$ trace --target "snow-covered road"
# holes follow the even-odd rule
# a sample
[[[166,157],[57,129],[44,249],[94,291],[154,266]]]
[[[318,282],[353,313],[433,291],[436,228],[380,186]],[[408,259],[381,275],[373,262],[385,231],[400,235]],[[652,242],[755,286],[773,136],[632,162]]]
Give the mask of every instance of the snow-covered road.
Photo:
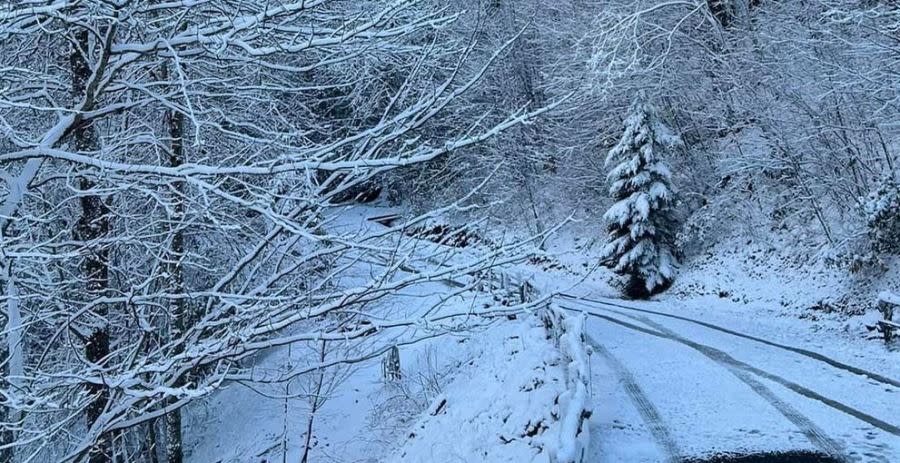
[[[832,456],[828,461],[900,463],[900,387],[895,368],[878,369],[868,362],[860,362],[865,368],[829,351],[824,353],[751,334],[769,331],[747,329],[755,321],[746,319],[706,321],[701,315],[672,311],[660,306],[638,306],[606,300],[562,297],[559,302],[564,308],[588,314],[586,331],[594,351],[591,362],[595,408],[590,462],[672,462],[697,461],[715,454],[746,454],[789,451],[809,451]]]

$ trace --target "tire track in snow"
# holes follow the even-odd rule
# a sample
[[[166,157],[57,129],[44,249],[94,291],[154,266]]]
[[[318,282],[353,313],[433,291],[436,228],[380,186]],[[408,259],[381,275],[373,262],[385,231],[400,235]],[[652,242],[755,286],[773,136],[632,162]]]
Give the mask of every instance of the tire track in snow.
[[[586,339],[595,352],[601,355],[613,371],[619,378],[626,392],[637,409],[642,419],[646,424],[654,438],[665,455],[665,463],[677,463],[682,461],[681,452],[677,444],[656,408],[638,384],[636,378],[609,350],[589,336],[585,335]]]
[[[877,382],[900,388],[900,380],[892,378],[838,361],[819,353],[805,349],[778,343],[773,341],[739,332],[707,322],[686,317],[647,309],[643,309],[615,303],[580,297],[565,293],[560,293],[559,296],[577,302],[596,304],[615,307],[632,311],[661,316],[688,322],[738,337],[798,354],[827,364],[833,367],[858,375],[865,376]]]
[[[722,351],[717,351],[736,367],[783,386],[798,394],[817,401],[866,423],[887,433],[900,437],[900,426],[889,423],[837,401],[826,397],[798,384],[760,369],[734,358]],[[700,351],[704,349],[716,349],[684,338],[668,336],[665,334],[604,315],[591,312],[584,312],[590,316],[606,320],[632,330],[681,343]],[[583,309],[561,306],[567,310],[582,312]]]
[[[738,365],[738,361],[723,351],[710,347],[697,345],[696,347],[691,346],[700,353],[725,368],[736,377],[747,385],[758,395],[768,402],[783,416],[796,426],[801,433],[814,445],[823,452],[843,462],[849,461],[841,444],[829,437],[827,433],[796,409],[776,396],[771,390],[760,382],[749,372]],[[635,316],[616,311],[609,310],[614,313],[630,318],[646,325],[668,336],[686,341],[686,339],[669,329],[643,316]]]

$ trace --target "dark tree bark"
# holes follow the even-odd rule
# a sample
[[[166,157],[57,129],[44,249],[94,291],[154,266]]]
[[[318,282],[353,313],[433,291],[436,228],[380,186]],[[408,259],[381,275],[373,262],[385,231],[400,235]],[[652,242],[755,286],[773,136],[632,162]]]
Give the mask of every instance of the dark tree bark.
[[[733,21],[734,12],[729,0],[707,0],[707,5],[710,11],[719,24],[724,28],[730,27]]]
[[[152,420],[147,425],[146,451],[142,453],[144,454],[148,463],[159,463],[158,451],[159,449],[159,439],[157,431],[158,420]]]
[[[185,213],[185,205],[183,200],[185,186],[182,181],[173,182],[173,214],[170,220],[171,241],[168,258],[168,289],[174,294],[184,294],[183,258],[185,254],[184,237],[181,228]],[[172,167],[178,167],[184,163],[184,114],[171,110],[166,116],[166,123],[171,140],[168,164]],[[178,409],[166,414],[167,459],[168,463],[182,463],[183,459],[181,420],[181,411]],[[180,337],[190,325],[192,317],[186,300],[178,297],[171,305],[170,338],[174,340]],[[176,387],[185,385],[187,378],[181,378]]]
[[[315,417],[324,400],[321,396],[324,381],[325,369],[320,369],[316,374],[314,392],[311,398],[311,408],[307,423],[306,433],[303,453],[301,457],[301,463],[308,463],[309,459],[309,455],[313,445],[312,440],[313,430]],[[326,358],[326,341],[322,340],[320,344],[319,357],[320,363],[324,363]]]
[[[14,437],[12,431],[8,428],[4,426],[0,431],[0,442],[4,443],[9,442],[13,442]],[[12,463],[13,452],[11,448],[0,449],[0,463]],[[8,373],[6,366],[0,366],[0,389],[10,387],[6,380]],[[11,418],[11,414],[7,406],[0,405],[0,423],[5,423]],[[5,339],[0,339],[0,358],[7,359],[9,354]],[[0,317],[0,327],[5,326],[7,321]],[[0,400],[4,400],[1,396]]]
[[[101,240],[108,236],[110,230],[109,209],[101,196],[89,193],[97,186],[87,177],[79,177],[79,189],[86,194],[80,197],[81,215],[75,225],[74,235],[84,243],[88,251],[81,263],[81,270],[86,286],[86,292],[92,297],[103,297],[109,288],[109,249]],[[90,53],[89,37],[87,28],[79,28],[73,35],[73,47],[70,58],[73,93],[75,101],[84,101],[83,112],[90,109],[89,81],[93,73],[87,59]],[[85,360],[99,367],[110,352],[108,321],[109,309],[107,305],[99,304],[90,312],[93,326],[85,342]],[[81,153],[97,151],[100,147],[99,138],[92,121],[76,121],[72,134],[74,151]],[[93,426],[105,410],[109,396],[105,386],[92,384],[86,389],[94,398],[86,410],[87,427]],[[111,448],[109,436],[99,438],[97,445],[89,452],[89,462],[94,463],[106,463],[112,461]]]

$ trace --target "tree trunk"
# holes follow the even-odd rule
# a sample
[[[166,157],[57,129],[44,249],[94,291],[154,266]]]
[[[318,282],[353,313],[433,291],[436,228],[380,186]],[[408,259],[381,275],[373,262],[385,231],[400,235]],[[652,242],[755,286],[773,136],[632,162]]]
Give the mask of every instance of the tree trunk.
[[[0,325],[5,327],[7,335],[6,343],[0,344],[0,359],[7,359],[4,363],[4,371],[0,371],[0,389],[8,389],[13,390],[20,386],[18,382],[24,374],[24,342],[22,336],[22,319],[16,287],[13,279],[12,266],[10,263],[7,279],[6,291],[7,301],[6,321]],[[7,407],[0,407],[0,423],[9,423],[0,430],[0,444],[10,443],[14,441],[16,435],[12,429],[20,418],[18,413]],[[0,463],[9,463],[13,461],[14,452],[12,448],[0,449]]]
[[[171,238],[167,269],[168,277],[168,290],[176,296],[184,293],[183,260],[184,256],[184,236],[181,229],[185,214],[184,196],[185,192],[184,181],[175,181],[172,185],[173,214],[169,222]],[[183,114],[175,110],[167,112],[165,119],[170,138],[170,149],[168,167],[178,167],[184,163],[184,131],[185,119]],[[165,419],[166,425],[167,457],[168,463],[182,463],[183,459],[181,420],[181,410],[177,409],[167,414]],[[186,299],[178,298],[171,303],[170,340],[177,340],[190,325],[192,317]],[[180,387],[187,383],[188,378],[181,378],[175,386]]]
[[[0,425],[0,443],[12,443],[14,437],[11,429],[4,425]],[[11,463],[13,456],[12,448],[0,449],[0,463]],[[0,405],[0,423],[8,423],[11,414],[9,408],[4,406]],[[0,389],[4,389],[9,386],[6,381],[7,373],[5,365],[0,365]],[[8,353],[4,341],[0,345],[0,358],[7,358]]]
[[[151,420],[147,426],[147,431],[148,435],[146,440],[147,444],[146,452],[145,452],[148,463],[159,463],[158,451],[159,445],[159,440],[157,432],[157,428],[158,420]]]
[[[309,455],[312,445],[312,435],[315,416],[323,402],[321,395],[324,379],[325,372],[324,368],[320,368],[316,374],[315,384],[315,388],[311,398],[311,408],[307,424],[305,441],[303,453],[301,459],[301,463],[308,463],[309,459]],[[324,364],[326,356],[326,341],[321,341],[319,361]]]
[[[109,288],[109,251],[106,244],[99,242],[110,233],[109,210],[103,199],[99,195],[88,194],[80,197],[81,215],[75,226],[75,234],[87,248],[87,254],[81,262],[81,268],[88,296],[92,298],[103,297]],[[80,28],[73,34],[74,48],[70,56],[70,64],[75,102],[87,95],[87,83],[92,73],[87,57],[89,53],[89,37],[87,28]],[[91,316],[94,326],[85,343],[85,359],[98,367],[110,353],[108,322],[109,308],[104,304],[98,304],[92,311]],[[82,153],[97,151],[99,147],[99,138],[92,121],[79,121],[72,132],[75,152]],[[109,395],[105,386],[92,384],[86,389],[93,399],[86,410],[87,427],[93,426],[104,411]],[[102,436],[89,454],[89,463],[106,463],[112,461],[111,446],[108,436]],[[89,192],[97,186],[87,177],[79,177],[79,189],[84,192]]]
[[[171,185],[172,191],[170,197],[173,204],[173,213],[169,219],[170,248],[167,257],[167,281],[168,291],[174,295],[184,294],[183,260],[185,255],[184,246],[184,236],[181,229],[185,214],[184,196],[186,192],[184,181],[174,181]],[[181,111],[171,110],[165,114],[164,122],[170,141],[168,163],[168,167],[179,167],[185,162],[184,138],[185,119]],[[183,463],[183,447],[181,410],[177,409],[167,414],[165,418],[167,463]],[[169,340],[177,340],[189,328],[191,321],[190,309],[185,299],[177,298],[170,305],[170,323]],[[162,80],[169,78],[168,66],[164,64],[161,71]],[[174,387],[180,387],[188,383],[189,378],[183,377],[178,380]],[[176,353],[181,351],[182,347],[176,347]],[[175,402],[175,397],[169,402]]]
[[[180,409],[171,412],[165,415],[165,426],[167,439],[166,447],[167,463],[181,463],[183,460],[183,445],[181,429],[181,415]]]

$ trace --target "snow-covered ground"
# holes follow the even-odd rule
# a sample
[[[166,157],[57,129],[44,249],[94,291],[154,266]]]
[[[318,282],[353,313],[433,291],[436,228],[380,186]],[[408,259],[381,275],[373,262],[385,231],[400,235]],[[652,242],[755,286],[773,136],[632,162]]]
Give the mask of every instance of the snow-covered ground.
[[[723,454],[747,454],[801,450],[833,455],[837,461],[900,462],[900,351],[885,344],[866,327],[881,315],[874,309],[878,287],[891,287],[893,271],[880,276],[848,275],[814,260],[790,261],[790,252],[752,251],[711,254],[684,267],[674,288],[650,302],[621,301],[609,281],[610,274],[596,265],[597,244],[583,238],[589,225],[577,224],[549,242],[547,260],[536,265],[522,265],[515,270],[545,292],[560,292],[583,299],[561,297],[557,301],[572,311],[589,313],[586,332],[594,353],[591,363],[594,410],[591,462],[642,462],[681,461]]]
[[[572,386],[581,386],[570,381],[569,358],[548,340],[548,332],[539,319],[529,316],[496,328],[479,339],[479,344],[469,346],[479,352],[471,361],[460,368],[444,393],[410,431],[404,444],[388,461],[394,463],[474,461],[499,462],[572,462],[567,455],[581,455],[581,450],[573,440],[576,434],[567,424],[567,407],[571,406],[576,415],[580,415],[584,405]],[[570,416],[580,426],[579,416]]]
[[[608,274],[596,268],[593,245],[575,239],[579,232],[565,229],[548,247],[547,257],[508,267],[504,272],[513,279],[528,281],[544,294],[563,292],[554,302],[574,315],[587,314],[585,345],[590,346],[590,443],[585,462],[675,462],[721,454],[806,450],[833,455],[837,461],[890,463],[900,461],[900,354],[865,336],[866,317],[824,315],[813,320],[789,304],[775,304],[779,289],[788,301],[791,288],[768,288],[772,276],[741,277],[738,287],[723,276],[721,285],[744,290],[745,297],[729,297],[717,289],[692,298],[677,290],[649,302],[622,302],[608,283]],[[312,461],[370,462],[547,461],[561,438],[559,397],[564,394],[567,374],[560,352],[531,315],[463,335],[444,337],[401,349],[402,383],[385,382],[378,362],[363,363],[340,377],[317,416]],[[310,412],[306,397],[284,397],[286,392],[302,392],[302,385],[279,385],[271,390],[234,385],[189,413],[193,439],[188,460],[196,463],[257,460],[270,462],[297,459]],[[388,306],[426,307],[449,288],[437,281],[411,294],[401,294],[383,302]],[[371,227],[363,218],[380,212],[376,209],[358,209],[344,215],[334,226]],[[260,360],[259,369],[278,369],[299,354],[282,349]],[[458,304],[471,304],[471,294],[459,298]],[[793,292],[810,294],[814,284]],[[435,245],[423,243],[431,255]],[[685,285],[695,277],[688,271]]]
[[[565,307],[592,314],[586,330],[595,349],[592,364],[595,402],[610,405],[596,408],[594,446],[596,461],[670,461],[719,453],[751,453],[767,451],[812,450],[837,456],[839,461],[900,462],[900,363],[864,342],[849,345],[827,333],[815,338],[808,336],[801,321],[787,324],[786,319],[755,318],[692,304],[664,302],[635,304],[592,297],[591,301],[571,299],[562,302]],[[631,308],[611,306],[607,302]]]
[[[470,360],[471,353],[455,347],[470,341],[474,344],[482,332],[467,333],[467,337],[445,336],[434,338],[428,326],[412,326],[407,329],[388,331],[353,348],[362,355],[399,344],[400,363],[405,376],[402,382],[385,381],[379,357],[329,369],[323,378],[324,387],[317,395],[324,398],[313,415],[311,397],[316,394],[316,373],[270,383],[235,383],[187,409],[184,426],[187,430],[185,446],[186,461],[193,463],[264,462],[299,461],[310,433],[309,461],[362,462],[381,462],[391,451],[404,432],[437,395],[456,365]],[[450,288],[444,281],[435,281],[404,289],[371,305],[368,309],[371,317],[415,317],[441,305],[445,310],[463,309],[485,303],[484,297],[449,296]],[[277,348],[254,360],[253,369],[255,378],[280,378],[301,366],[316,362],[320,354],[319,345],[311,343]],[[341,211],[328,219],[328,226],[336,231],[355,234],[362,240],[377,234],[380,227],[366,218],[394,212],[390,209],[360,207]],[[363,281],[384,269],[380,262],[359,261],[343,277],[349,285]],[[408,340],[426,338],[423,342],[406,345]],[[307,432],[311,416],[313,432]],[[342,355],[353,357],[353,350]]]
[[[334,380],[326,401],[316,415],[310,461],[369,462],[406,462],[471,461],[550,462],[553,457],[580,446],[572,440],[578,437],[566,423],[569,402],[580,416],[586,396],[575,400],[570,355],[555,342],[537,314],[523,314],[515,320],[504,320],[474,332],[445,337],[404,347],[401,351],[402,379],[385,381],[379,361],[369,362],[351,370],[345,370]],[[198,462],[299,461],[310,415],[309,384],[299,380],[271,385],[233,385],[190,409],[186,426],[191,430],[186,461]],[[311,354],[308,350],[283,348],[260,360],[257,367],[261,375],[285,371],[289,362],[301,362]],[[442,291],[436,284],[432,292],[438,296]],[[586,392],[586,374],[581,387]]]
[[[418,326],[372,337],[362,351],[369,352],[399,344],[401,378],[385,379],[380,357],[326,372],[320,407],[313,414],[311,397],[316,392],[316,374],[282,380],[299,365],[308,364],[319,355],[316,344],[300,344],[273,350],[253,361],[254,378],[279,378],[271,382],[234,383],[206,399],[192,404],[185,413],[186,460],[193,463],[262,462],[300,461],[308,434],[311,434],[309,461],[362,462],[398,461],[452,461],[456,458],[502,461],[565,461],[566,454],[580,452],[588,433],[582,432],[581,411],[586,405],[586,362],[579,336],[548,331],[538,313],[527,313],[509,321],[505,315],[485,324],[406,345],[407,340],[430,336],[429,326]],[[368,307],[369,314],[414,317],[437,309],[433,314],[473,311],[499,302],[491,290],[459,291],[458,282],[447,280],[419,284],[382,299]],[[343,210],[328,221],[329,228],[371,237],[383,227],[366,219],[391,213],[396,209],[360,207]],[[466,260],[466,253],[425,241],[405,250],[410,266],[400,274],[434,264],[418,256],[427,256],[445,266]],[[368,277],[384,266],[379,262],[357,262],[346,278],[349,284]],[[311,416],[314,424],[312,433],[307,432]]]
[[[310,461],[369,462],[382,461],[397,439],[396,433],[403,432],[420,408],[425,406],[436,392],[431,386],[440,383],[452,365],[470,359],[466,352],[452,348],[464,339],[449,336],[400,348],[401,366],[409,379],[401,390],[394,388],[384,379],[379,358],[329,371],[322,394],[326,399],[314,416]],[[233,384],[188,409],[185,427],[191,430],[185,446],[187,461],[193,463],[264,462],[299,461],[304,446],[311,409],[309,397],[314,391],[315,375],[305,375],[286,382]],[[304,344],[276,349],[258,360],[253,369],[259,377],[274,376],[290,371],[292,366],[303,365],[318,355],[316,347]],[[383,301],[381,310],[392,310],[399,306],[411,311],[428,309],[447,289],[440,282],[417,288],[416,292],[397,295]],[[417,335],[412,330],[387,338],[383,337],[370,342],[387,345]],[[395,416],[389,421],[378,421],[385,410],[392,407],[412,416]],[[474,339],[483,333],[471,333]]]

